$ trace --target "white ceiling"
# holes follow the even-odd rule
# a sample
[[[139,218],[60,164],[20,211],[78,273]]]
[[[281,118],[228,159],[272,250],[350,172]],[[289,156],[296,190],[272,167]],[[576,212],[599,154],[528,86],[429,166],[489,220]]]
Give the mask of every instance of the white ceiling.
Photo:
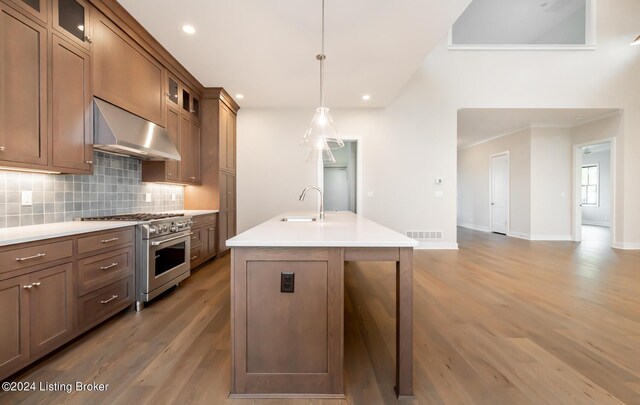
[[[242,107],[310,107],[318,103],[318,63],[314,56],[320,52],[320,0],[119,0],[122,5],[171,53],[206,87],[223,87],[232,95],[242,93],[246,98],[237,100]],[[445,38],[449,29],[471,0],[326,0],[326,104],[330,107],[380,107],[388,105],[397,95],[437,42]],[[182,31],[183,24],[192,24],[198,32],[190,37]],[[363,94],[371,94],[371,100],[366,102],[361,99]]]
[[[619,109],[494,109],[462,109],[458,111],[458,148],[464,148],[495,137],[511,133],[517,130],[536,125],[569,127],[580,125],[610,116],[619,113]]]
[[[453,44],[577,44],[585,42],[585,26],[586,0],[474,0],[455,23],[453,27]]]

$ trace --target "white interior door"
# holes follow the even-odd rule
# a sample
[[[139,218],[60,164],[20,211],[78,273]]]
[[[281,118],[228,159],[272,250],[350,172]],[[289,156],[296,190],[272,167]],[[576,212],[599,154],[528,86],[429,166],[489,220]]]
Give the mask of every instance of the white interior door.
[[[490,195],[491,203],[491,231],[498,233],[507,234],[508,230],[509,204],[509,156],[505,154],[495,156],[491,157],[491,191]]]
[[[324,204],[327,211],[332,210],[347,211],[349,210],[350,194],[348,178],[348,174],[346,168],[324,167]]]

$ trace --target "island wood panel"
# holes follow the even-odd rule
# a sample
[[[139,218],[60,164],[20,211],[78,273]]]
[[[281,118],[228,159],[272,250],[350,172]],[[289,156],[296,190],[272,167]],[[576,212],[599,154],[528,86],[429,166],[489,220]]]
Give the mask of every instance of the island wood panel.
[[[413,248],[400,248],[400,256],[396,266],[396,384],[395,388],[398,398],[413,398]]]
[[[344,396],[343,367],[344,258],[342,249],[336,248],[297,249],[293,248],[233,248],[232,253],[232,397],[256,397],[310,395],[317,397],[340,397]],[[295,271],[295,293],[280,293],[280,275],[281,271]],[[279,325],[287,329],[275,331],[268,330]],[[268,306],[262,298],[276,301]],[[248,349],[248,345],[260,345],[264,347]],[[303,328],[312,328],[307,333]],[[310,321],[319,323],[313,326]]]
[[[345,261],[389,261],[398,262],[400,259],[400,248],[365,248],[355,247],[353,248],[345,248]]]

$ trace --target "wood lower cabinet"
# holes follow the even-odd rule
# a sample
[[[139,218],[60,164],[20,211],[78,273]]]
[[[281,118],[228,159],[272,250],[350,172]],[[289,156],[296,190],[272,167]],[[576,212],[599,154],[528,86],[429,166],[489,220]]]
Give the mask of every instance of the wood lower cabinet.
[[[0,381],[84,332],[133,304],[134,300],[134,265],[133,226],[120,229],[79,235],[43,241],[0,247]]]
[[[0,329],[0,377],[9,375],[17,370],[28,362],[29,356],[29,297],[24,287],[29,284],[29,275],[23,275],[25,276],[15,277],[0,282],[0,325],[3,325]]]
[[[220,171],[220,211],[219,216],[220,220],[219,231],[219,252],[222,253],[227,251],[226,240],[235,236],[237,231],[236,224],[236,195],[235,191],[236,185],[236,179],[235,175]]]
[[[29,295],[30,329],[30,355],[35,355],[52,350],[67,341],[74,331],[73,326],[73,306],[75,295],[73,277],[73,263],[69,263],[32,273],[29,278],[29,283],[25,289]]]
[[[63,172],[92,173],[93,148],[92,103],[90,84],[90,60],[89,55],[68,42],[54,35],[52,42],[51,83],[52,95],[51,109],[52,155],[51,165]]]
[[[194,268],[216,256],[217,252],[217,236],[218,214],[209,214],[192,217],[193,224],[192,229],[193,234],[191,238],[191,268]]]
[[[0,166],[41,169],[46,167],[48,162],[47,109],[47,30],[24,15],[0,2]]]

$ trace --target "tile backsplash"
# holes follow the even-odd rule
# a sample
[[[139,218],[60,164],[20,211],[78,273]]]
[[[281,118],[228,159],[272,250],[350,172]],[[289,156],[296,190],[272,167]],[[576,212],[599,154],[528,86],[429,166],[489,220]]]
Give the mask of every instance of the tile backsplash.
[[[33,225],[38,224],[71,221],[78,217],[140,212],[164,212],[184,209],[184,187],[151,183],[142,183],[141,178],[141,160],[135,158],[115,155],[97,151],[94,154],[94,175],[53,175],[4,171],[0,171],[0,228]],[[22,206],[21,201],[22,191],[31,191],[33,203],[29,206]],[[146,193],[151,193],[151,202],[145,202]]]

